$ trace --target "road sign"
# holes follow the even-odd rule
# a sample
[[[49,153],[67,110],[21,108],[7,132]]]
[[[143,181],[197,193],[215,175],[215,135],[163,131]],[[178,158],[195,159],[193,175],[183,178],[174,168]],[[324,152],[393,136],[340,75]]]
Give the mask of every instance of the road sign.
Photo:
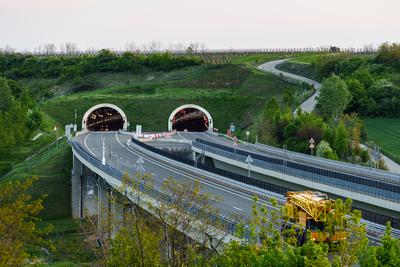
[[[253,162],[253,160],[250,154],[249,154],[246,159],[245,161],[248,165],[248,177],[250,177],[250,169],[251,165]]]
[[[231,132],[235,132],[235,126],[232,122],[230,125],[230,128]]]
[[[315,147],[315,142],[313,138],[310,138],[309,143],[309,147],[311,151],[311,155],[313,155],[313,151]]]
[[[246,159],[245,162],[248,164],[252,164],[253,162],[253,160],[250,154],[249,154]]]
[[[140,155],[136,162],[136,170],[141,173],[145,171],[145,169],[143,167],[144,161],[142,157]]]

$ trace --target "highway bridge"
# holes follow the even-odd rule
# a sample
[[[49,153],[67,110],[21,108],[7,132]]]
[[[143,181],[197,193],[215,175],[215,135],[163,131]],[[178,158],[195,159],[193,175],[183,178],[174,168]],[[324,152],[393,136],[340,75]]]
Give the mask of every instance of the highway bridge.
[[[220,195],[221,199],[213,204],[223,213],[221,219],[226,221],[232,239],[237,222],[230,218],[239,217],[245,220],[249,218],[253,201],[253,196],[257,195],[260,199],[260,205],[265,204],[270,206],[268,200],[272,197],[277,199],[279,203],[283,204],[285,200],[282,194],[276,193],[283,188],[278,186],[270,191],[260,187],[261,183],[257,184],[244,183],[229,176],[225,176],[200,168],[196,168],[186,163],[182,160],[176,160],[168,156],[169,153],[155,148],[151,149],[141,142],[132,142],[132,134],[117,132],[88,132],[76,136],[71,143],[74,155],[74,168],[72,173],[73,185],[73,201],[74,217],[80,217],[84,216],[83,210],[87,210],[91,215],[99,213],[99,200],[103,205],[108,206],[107,195],[110,189],[116,189],[120,187],[123,173],[127,173],[132,176],[138,172],[137,160],[140,156],[144,160],[143,171],[151,174],[154,179],[156,196],[162,195],[161,185],[166,177],[173,176],[179,183],[188,180],[199,180],[202,186],[202,190],[216,196]],[[370,239],[377,241],[377,237],[383,234],[384,227],[378,223],[367,221]],[[103,149],[102,144],[102,137],[107,145],[106,158],[106,165],[102,164]],[[90,190],[97,191],[97,200],[87,194]],[[400,236],[400,231],[395,230],[395,234]],[[99,179],[103,181],[98,188]],[[179,135],[189,135],[186,133],[179,133]],[[210,139],[216,137],[209,135]],[[190,135],[199,135],[191,133]]]
[[[233,218],[249,219],[254,195],[260,199],[259,205],[270,205],[269,198],[275,198],[281,206],[285,202],[284,193],[288,191],[309,189],[323,192],[334,198],[350,198],[354,200],[354,206],[362,211],[367,227],[369,236],[375,243],[384,232],[384,224],[389,220],[395,229],[394,234],[400,237],[400,175],[383,171],[306,155],[256,143],[236,142],[229,137],[213,132],[211,115],[204,109],[195,105],[184,105],[173,111],[167,123],[170,131],[162,133],[127,132],[129,124],[126,116],[121,109],[113,105],[104,103],[96,106],[87,111],[82,120],[82,131],[70,138],[73,152],[72,191],[72,202],[73,216],[79,218],[89,215],[108,216],[99,206],[109,207],[109,213],[121,214],[125,208],[109,201],[109,194],[120,194],[121,180],[124,173],[133,176],[139,172],[144,172],[153,176],[154,188],[145,192],[148,198],[156,201],[167,201],[171,197],[160,188],[165,178],[171,176],[179,183],[186,181],[200,181],[203,191],[219,197],[213,204],[222,214],[210,214],[193,207],[187,212],[202,213],[202,216],[210,216],[224,223],[227,232],[226,241],[234,238],[238,220]],[[202,132],[193,132],[191,118],[197,120],[200,116],[208,122]],[[176,120],[183,124],[184,131],[176,131]],[[252,159],[251,165],[245,162],[249,155]],[[117,225],[111,235],[119,229]]]

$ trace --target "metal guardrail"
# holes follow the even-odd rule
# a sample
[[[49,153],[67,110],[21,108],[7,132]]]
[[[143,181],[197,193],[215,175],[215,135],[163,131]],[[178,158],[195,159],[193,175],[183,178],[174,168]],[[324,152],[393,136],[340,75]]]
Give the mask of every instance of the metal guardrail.
[[[312,164],[323,167],[340,172],[344,173],[348,173],[363,176],[369,178],[377,179],[389,182],[400,184],[400,175],[395,173],[388,172],[383,170],[378,170],[367,167],[355,165],[350,163],[342,162],[331,160],[309,155],[305,155],[297,152],[285,150],[278,148],[258,143],[254,145],[248,145],[265,152],[275,155],[283,159],[287,158],[291,160],[296,161]]]
[[[222,224],[226,226],[226,230],[229,234],[234,235],[237,231],[238,223],[222,215],[217,215],[211,214],[194,205],[190,203],[185,205],[188,211],[189,212],[199,218],[204,218],[208,216],[212,222],[218,220],[223,223]],[[71,144],[77,153],[78,152],[83,157],[98,168],[116,178],[121,179],[123,175],[121,171],[115,169],[107,165],[102,165],[100,161],[84,150],[78,142],[72,142]],[[138,186],[143,192],[152,197],[158,200],[162,201],[166,203],[170,203],[174,200],[172,196],[166,192],[163,192],[154,187],[149,188],[144,185]],[[378,243],[386,228],[384,225],[379,224],[366,220],[362,220],[362,223],[365,223],[367,228],[368,236],[373,238],[378,241]],[[396,238],[400,238],[400,229],[392,229],[392,236]],[[241,229],[244,229],[244,237],[247,241],[249,238],[249,232],[248,228],[244,228],[240,225]]]
[[[187,211],[198,219],[204,221],[204,218],[208,218],[208,221],[215,222],[219,222],[219,224],[224,226],[224,230],[226,230],[228,234],[235,235],[238,231],[239,227],[243,228],[239,223],[223,215],[216,215],[209,212],[199,207],[192,203],[183,203],[183,205]],[[103,165],[100,160],[96,158],[81,147],[82,146],[78,143],[72,140],[71,144],[74,150],[81,156],[86,160],[92,164],[97,168],[101,170],[115,178],[121,180],[124,174],[120,171],[108,165]],[[155,199],[164,203],[170,204],[176,201],[172,195],[156,187],[150,187],[140,182],[139,188],[142,192]],[[246,227],[244,236],[247,241],[250,233]]]
[[[280,159],[274,163],[253,158],[253,161],[252,165],[274,171],[305,179],[311,181],[320,183],[364,194],[391,201],[400,202],[400,194],[398,193],[372,187],[361,184],[354,183],[338,179],[339,178],[328,177],[314,173],[292,168],[290,166]],[[226,149],[218,148],[195,141],[191,143],[193,146],[234,160],[245,162],[246,157],[237,153],[232,152],[230,147]],[[252,154],[251,152],[245,153]]]

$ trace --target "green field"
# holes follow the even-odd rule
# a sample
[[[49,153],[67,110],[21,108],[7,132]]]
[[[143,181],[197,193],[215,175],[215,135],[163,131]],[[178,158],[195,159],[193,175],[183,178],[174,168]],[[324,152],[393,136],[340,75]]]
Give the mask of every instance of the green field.
[[[311,54],[306,54],[298,56],[295,57],[288,61],[290,62],[297,63],[310,64],[314,63],[322,56],[328,56],[337,55],[339,54],[325,53],[309,53]]]
[[[236,56],[232,58],[232,64],[243,64],[251,67],[255,67],[264,63],[267,62],[271,61],[290,57],[290,55],[282,54],[262,54],[260,55],[254,55],[240,56]]]
[[[381,152],[392,159],[399,163],[400,163],[400,118],[364,118],[364,121],[367,134],[368,140],[372,141],[377,144],[381,147]]]

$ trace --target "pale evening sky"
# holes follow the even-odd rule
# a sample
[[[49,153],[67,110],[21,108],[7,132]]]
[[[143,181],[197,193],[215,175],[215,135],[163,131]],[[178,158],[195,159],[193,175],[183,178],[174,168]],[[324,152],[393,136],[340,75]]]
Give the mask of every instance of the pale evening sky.
[[[329,45],[337,45],[341,47],[361,47],[372,44],[376,46],[385,41],[400,42],[400,0],[394,0],[255,0],[196,0],[112,0],[0,0],[0,47],[10,46],[19,50],[33,49],[46,43],[54,43],[58,45],[67,42],[76,43],[82,50],[88,48],[106,48],[123,49],[128,41],[139,45],[154,40],[160,41],[166,46],[170,43],[204,42],[208,48],[220,48],[224,49],[235,48],[315,47]]]

